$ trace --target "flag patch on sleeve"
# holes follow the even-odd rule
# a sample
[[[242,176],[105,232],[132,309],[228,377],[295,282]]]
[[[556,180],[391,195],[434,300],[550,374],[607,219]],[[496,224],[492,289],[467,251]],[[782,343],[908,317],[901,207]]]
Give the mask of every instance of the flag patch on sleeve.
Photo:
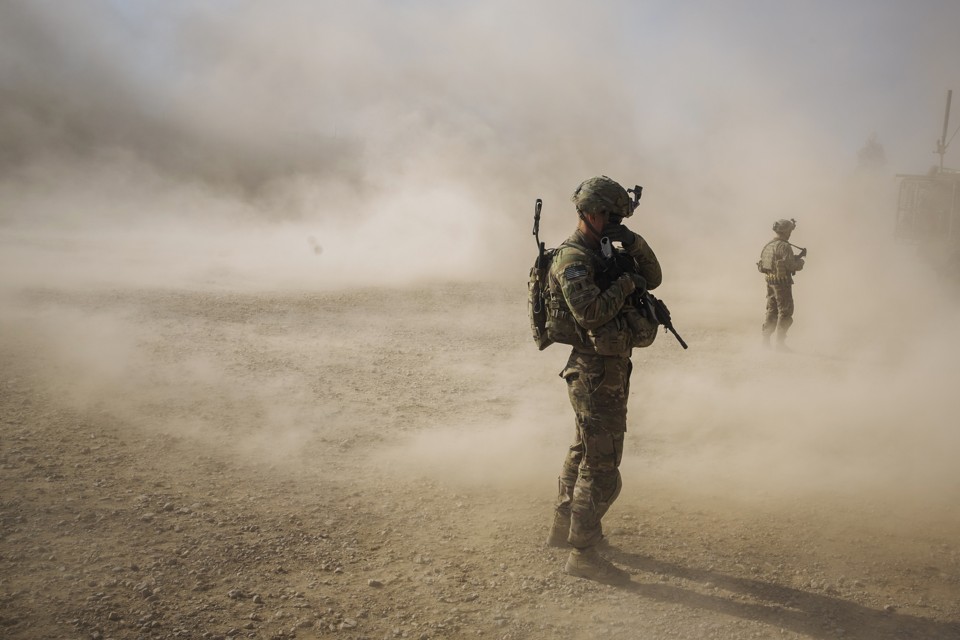
[[[567,266],[564,272],[564,278],[569,281],[579,279],[587,276],[588,272],[587,267],[581,264]]]

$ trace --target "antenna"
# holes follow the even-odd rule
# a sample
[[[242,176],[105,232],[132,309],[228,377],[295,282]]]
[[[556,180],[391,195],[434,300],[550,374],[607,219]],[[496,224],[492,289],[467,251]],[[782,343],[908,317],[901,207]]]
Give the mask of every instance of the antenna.
[[[944,157],[949,141],[947,141],[947,136],[952,95],[952,90],[948,90],[945,112],[942,137],[937,142],[937,152],[940,157],[940,171],[943,172],[943,165]]]

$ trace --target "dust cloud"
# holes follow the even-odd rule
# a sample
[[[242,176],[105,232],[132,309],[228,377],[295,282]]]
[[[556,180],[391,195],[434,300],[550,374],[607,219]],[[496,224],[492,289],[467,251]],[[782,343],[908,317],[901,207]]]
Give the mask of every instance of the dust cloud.
[[[200,440],[226,415],[244,452],[284,462],[334,427],[345,434],[371,423],[399,430],[377,453],[383,463],[469,484],[498,483],[540,495],[558,469],[572,420],[560,380],[563,346],[539,355],[527,338],[523,281],[533,257],[532,208],[536,196],[545,200],[541,239],[556,246],[575,226],[568,195],[581,179],[601,172],[646,191],[632,226],[651,241],[667,274],[661,292],[692,349],[683,353],[668,334],[637,355],[624,473],[696,491],[766,492],[781,495],[825,491],[949,501],[960,495],[960,474],[949,453],[958,450],[957,292],[936,279],[913,251],[892,241],[897,173],[926,171],[947,87],[956,87],[957,40],[946,28],[960,22],[960,9],[945,1],[861,10],[817,2],[788,10],[755,3],[632,6],[627,2],[582,3],[350,3],[101,2],[77,5],[42,1],[5,2],[0,12],[0,294],[5,336],[34,345],[44,356],[51,386],[72,401],[130,416]],[[810,249],[806,268],[797,277],[793,355],[775,355],[758,349],[764,287],[754,264],[777,218],[797,218],[793,241]],[[857,169],[857,151],[874,131],[886,148],[886,166]],[[270,366],[252,378],[226,343],[260,352]],[[457,303],[432,298],[428,291],[452,282]],[[367,313],[336,316],[338,300]],[[313,317],[307,295],[317,295],[324,313]],[[397,367],[429,383],[413,388]],[[461,388],[459,405],[440,393]]]

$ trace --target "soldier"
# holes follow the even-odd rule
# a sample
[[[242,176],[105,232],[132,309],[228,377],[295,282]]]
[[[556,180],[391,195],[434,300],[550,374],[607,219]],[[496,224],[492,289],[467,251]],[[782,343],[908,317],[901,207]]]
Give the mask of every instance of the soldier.
[[[572,196],[580,220],[575,233],[559,247],[551,266],[548,280],[549,294],[559,309],[555,314],[572,318],[571,326],[584,340],[574,340],[572,352],[560,376],[565,380],[575,416],[576,433],[559,476],[559,496],[548,545],[566,548],[572,546],[564,571],[571,575],[614,584],[629,582],[629,574],[599,555],[596,548],[603,538],[601,520],[620,492],[621,480],[619,471],[625,431],[632,347],[626,322],[619,316],[625,309],[625,299],[636,290],[655,289],[661,282],[661,267],[648,243],[621,223],[623,218],[631,215],[635,206],[622,186],[604,175],[585,180]],[[626,273],[611,281],[605,281],[600,246],[602,236],[619,242],[636,261],[637,273]]]
[[[801,249],[800,253],[795,256],[788,241],[796,224],[795,220],[780,219],[774,223],[772,227],[777,236],[764,246],[758,268],[766,277],[766,314],[762,329],[763,343],[766,348],[770,348],[770,337],[777,332],[777,349],[783,351],[789,351],[785,344],[786,333],[793,322],[794,303],[792,293],[793,275],[803,268],[806,249]]]

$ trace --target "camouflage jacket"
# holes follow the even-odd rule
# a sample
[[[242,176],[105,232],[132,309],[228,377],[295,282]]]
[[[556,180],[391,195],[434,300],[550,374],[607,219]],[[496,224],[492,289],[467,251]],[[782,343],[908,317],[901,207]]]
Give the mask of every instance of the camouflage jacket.
[[[549,277],[549,287],[568,309],[577,325],[583,329],[583,334],[591,336],[602,328],[605,332],[620,331],[621,324],[617,319],[626,299],[636,289],[633,280],[625,274],[610,282],[604,282],[602,259],[597,251],[588,248],[589,244],[583,234],[578,230],[559,247],[552,261]],[[639,235],[638,241],[628,249],[638,263],[639,272],[647,281],[649,290],[661,284],[662,276],[659,263],[653,251]],[[598,353],[593,340],[585,340],[583,344],[574,344],[574,350],[589,353]],[[629,357],[631,347],[627,346],[619,355]]]
[[[794,272],[801,271],[804,265],[804,261],[793,253],[790,244],[778,237],[773,239],[764,246],[759,264],[767,282],[771,284],[792,284]]]

